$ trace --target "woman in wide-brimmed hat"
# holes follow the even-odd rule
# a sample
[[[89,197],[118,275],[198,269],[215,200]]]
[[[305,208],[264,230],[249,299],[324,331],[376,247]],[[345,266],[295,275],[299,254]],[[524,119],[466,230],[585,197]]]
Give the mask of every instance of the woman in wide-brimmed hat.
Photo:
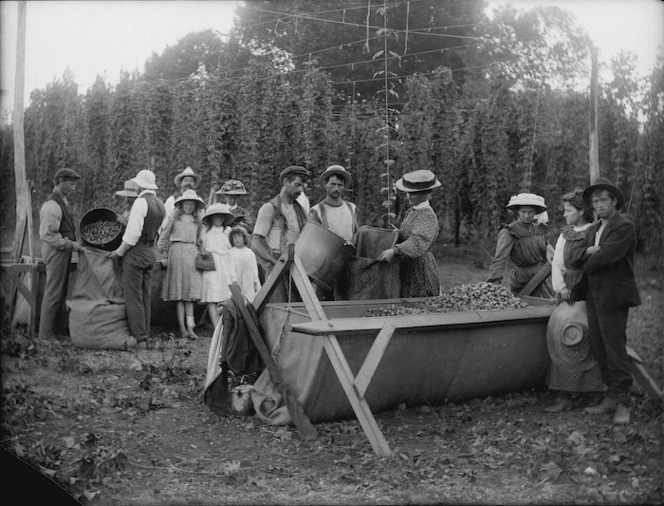
[[[229,237],[231,229],[230,225],[234,219],[228,205],[221,203],[216,203],[209,206],[205,211],[201,240],[201,251],[212,254],[215,265],[215,270],[202,272],[202,290],[201,303],[205,303],[212,323],[216,326],[218,317],[217,304],[226,300],[231,296],[229,286],[232,281],[229,252],[231,248]]]
[[[236,219],[234,221],[235,224],[240,224],[246,228],[250,234],[253,231],[252,220],[250,219],[248,210],[238,205],[239,197],[250,194],[246,190],[244,185],[240,180],[234,179],[230,179],[225,182],[215,194],[229,206],[231,212]]]
[[[160,229],[160,234],[163,233],[163,230],[168,220],[172,215],[175,209],[175,201],[187,190],[196,190],[201,179],[200,175],[195,173],[191,167],[186,167],[183,171],[174,177],[174,182],[176,186],[176,189],[174,193],[168,197],[164,203],[165,209],[165,216]]]
[[[395,246],[382,252],[378,259],[380,261],[390,261],[396,256],[400,262],[401,297],[419,297],[436,296],[440,294],[440,284],[438,266],[431,250],[433,243],[439,234],[439,224],[436,214],[429,204],[432,190],[442,185],[430,170],[417,170],[406,174],[396,182],[397,189],[405,193],[411,206],[405,215],[399,231],[398,241]]]
[[[506,265],[509,259],[514,266],[510,276],[510,287],[513,293],[519,294],[547,262],[547,239],[548,227],[543,223],[535,223],[534,219],[536,215],[543,213],[547,209],[543,197],[532,193],[521,193],[510,198],[507,209],[517,214],[517,219],[508,225],[502,223],[498,238],[495,252],[487,281],[501,284]],[[553,298],[554,294],[551,284],[550,274],[536,287],[530,295],[542,298]]]
[[[162,287],[162,298],[166,301],[176,301],[177,314],[181,336],[195,339],[194,303],[201,298],[202,281],[200,272],[195,268],[195,260],[199,250],[199,239],[201,224],[199,211],[205,207],[204,201],[198,196],[194,190],[185,190],[182,195],[175,200],[175,208],[173,214],[167,221],[159,238],[158,247],[162,257],[161,262],[166,269]]]
[[[590,402],[598,402],[605,387],[602,381],[600,368],[590,352],[586,330],[587,326],[586,309],[585,294],[579,293],[582,286],[583,270],[572,265],[573,260],[583,257],[586,244],[588,231],[592,224],[593,218],[591,210],[584,202],[582,189],[563,195],[562,200],[566,224],[557,241],[552,262],[552,283],[559,306],[549,322],[547,338],[551,361],[546,378],[546,383],[549,389],[556,392],[556,398],[553,404],[545,408],[545,412],[555,413],[581,407]],[[577,326],[572,326],[573,320],[577,322]]]

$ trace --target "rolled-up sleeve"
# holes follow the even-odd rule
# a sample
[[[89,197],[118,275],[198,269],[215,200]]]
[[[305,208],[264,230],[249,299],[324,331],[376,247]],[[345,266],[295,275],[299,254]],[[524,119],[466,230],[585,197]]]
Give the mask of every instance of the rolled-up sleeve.
[[[61,250],[65,250],[72,249],[73,245],[73,241],[62,236],[59,230],[61,225],[62,215],[62,211],[58,203],[53,200],[48,200],[42,206],[40,212],[40,222],[39,235],[41,240],[56,249]]]
[[[494,257],[490,266],[489,271],[488,281],[503,280],[504,270],[508,260],[514,243],[514,239],[507,228],[503,228],[499,233]]]
[[[143,198],[137,198],[132,206],[125,231],[122,238],[122,243],[116,251],[122,256],[132,247],[136,245],[141,236],[143,228],[145,217],[147,215],[148,207],[147,201]]]
[[[566,269],[564,265],[564,253],[565,239],[561,233],[556,244],[552,264],[552,285],[553,289],[556,293],[560,293],[563,289],[567,288],[564,279],[564,273]]]

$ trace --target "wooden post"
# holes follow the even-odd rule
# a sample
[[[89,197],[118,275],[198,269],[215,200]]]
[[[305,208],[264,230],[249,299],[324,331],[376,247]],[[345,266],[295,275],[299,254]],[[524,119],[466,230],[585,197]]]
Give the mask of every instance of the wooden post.
[[[25,82],[25,46],[27,1],[19,1],[18,6],[18,25],[15,84],[14,107],[13,115],[15,191],[16,195],[16,228],[12,250],[13,261],[19,261],[23,251],[24,239],[27,234],[29,252],[28,256],[32,259],[32,214],[30,194],[27,181],[25,163],[24,122],[24,102],[23,98]]]
[[[592,57],[590,93],[590,148],[589,159],[590,183],[593,184],[599,177],[598,144],[598,121],[597,114],[598,92],[598,63],[597,48],[592,45],[591,52]]]

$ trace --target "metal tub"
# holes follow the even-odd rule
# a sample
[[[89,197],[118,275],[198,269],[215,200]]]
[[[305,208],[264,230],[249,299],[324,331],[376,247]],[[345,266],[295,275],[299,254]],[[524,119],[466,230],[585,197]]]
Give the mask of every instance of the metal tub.
[[[357,374],[377,334],[377,330],[359,330],[369,324],[381,325],[385,318],[399,318],[402,327],[396,330],[365,394],[365,398],[373,413],[397,407],[400,402],[408,405],[439,404],[504,393],[531,390],[542,386],[549,362],[546,340],[546,325],[555,306],[544,300],[537,306],[520,309],[488,311],[475,311],[392,317],[362,317],[368,309],[422,299],[391,299],[387,300],[322,302],[327,319],[351,319],[358,331],[336,336],[353,373]],[[298,398],[312,422],[320,422],[355,416],[322,346],[322,339],[292,330],[292,325],[310,321],[303,303],[272,303],[266,305],[260,317],[267,342],[272,349],[285,380]]]

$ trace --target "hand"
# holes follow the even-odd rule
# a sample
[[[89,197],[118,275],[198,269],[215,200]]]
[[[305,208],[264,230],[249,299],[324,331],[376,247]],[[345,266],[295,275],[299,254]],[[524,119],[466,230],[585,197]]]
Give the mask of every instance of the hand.
[[[395,254],[395,250],[393,249],[388,249],[384,251],[383,251],[376,260],[378,261],[385,262],[389,262],[394,258]]]
[[[122,257],[118,252],[116,249],[115,251],[111,252],[110,257],[114,262],[118,262],[121,261]]]
[[[571,292],[568,288],[564,288],[558,295],[559,295],[560,302],[565,302],[572,306],[574,303],[571,296]]]
[[[72,244],[72,249],[75,251],[83,251],[83,246],[79,243],[75,241],[73,241]]]
[[[596,253],[600,251],[600,246],[591,246],[586,249],[586,254],[589,256]]]
[[[165,269],[167,268],[167,258],[161,258],[159,262],[162,268]]]

